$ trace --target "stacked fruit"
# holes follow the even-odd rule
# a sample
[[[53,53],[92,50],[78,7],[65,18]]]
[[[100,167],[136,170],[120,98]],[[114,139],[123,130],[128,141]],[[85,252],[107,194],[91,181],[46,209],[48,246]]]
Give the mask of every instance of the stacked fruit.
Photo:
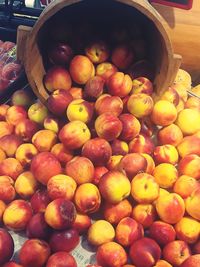
[[[76,267],[77,263],[70,253],[78,244],[80,234],[87,234],[88,242],[97,248],[96,257],[98,267],[167,267],[174,266],[189,267],[200,266],[200,189],[198,180],[200,177],[200,99],[192,97],[188,98],[187,91],[191,86],[190,74],[180,70],[173,86],[166,91],[160,99],[153,97],[153,84],[146,76],[133,79],[125,71],[134,61],[134,54],[127,45],[119,45],[110,53],[105,42],[95,42],[87,46],[84,55],[73,55],[72,50],[68,45],[56,45],[48,51],[50,60],[56,64],[69,65],[68,69],[61,66],[55,66],[48,70],[44,78],[44,83],[48,91],[53,92],[48,100],[48,109],[39,102],[31,103],[31,99],[25,91],[17,91],[12,98],[12,105],[0,105],[0,220],[6,228],[16,231],[25,231],[29,239],[23,245],[19,253],[20,264],[12,262],[6,263],[12,256],[14,247],[12,239],[6,230],[0,230],[0,264],[5,267],[30,267],[55,266]],[[192,88],[196,94],[200,94],[200,87]],[[110,57],[112,62],[106,62]]]

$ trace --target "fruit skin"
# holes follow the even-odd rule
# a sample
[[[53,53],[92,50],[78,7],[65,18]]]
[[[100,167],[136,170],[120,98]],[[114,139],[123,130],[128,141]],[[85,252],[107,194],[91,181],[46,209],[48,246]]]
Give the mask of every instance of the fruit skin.
[[[186,210],[189,215],[193,218],[199,220],[200,220],[200,210],[199,206],[200,200],[200,188],[198,187],[197,189],[192,192],[190,196],[186,198],[185,203]]]
[[[39,189],[35,192],[31,198],[30,202],[32,209],[34,213],[44,212],[47,206],[51,201],[51,199],[49,197],[47,190],[43,188]]]
[[[96,100],[95,105],[95,110],[98,115],[109,112],[113,114],[112,115],[118,116],[122,113],[123,109],[123,102],[119,96],[112,96],[108,94],[103,94]]]
[[[198,98],[194,97],[189,97],[186,102],[185,104],[185,108],[190,109],[195,109],[199,111],[200,111],[200,102]]]
[[[154,265],[160,259],[161,255],[161,250],[157,243],[152,239],[148,238],[141,238],[133,243],[130,248],[129,254],[131,259],[133,263],[134,264],[139,267],[150,267]]]
[[[196,134],[194,135],[184,137],[180,143],[178,144],[177,149],[179,153],[180,157],[184,158],[186,156],[190,154],[195,154],[199,156],[200,156],[199,146],[200,144],[200,137]]]
[[[156,265],[152,266],[155,267],[172,267],[172,265],[166,261],[164,260],[160,260],[158,261],[157,261]]]
[[[178,172],[176,168],[176,167],[169,163],[162,163],[158,165],[154,168],[153,175],[154,176],[156,181],[160,187],[165,188],[165,189],[173,187],[174,184],[178,178]]]
[[[130,92],[132,88],[132,82],[131,77],[127,74],[122,73],[124,72],[116,72],[112,76],[111,75],[107,81],[108,93],[111,95],[118,96],[122,98],[128,95]]]
[[[178,166],[178,170],[181,176],[182,175],[187,175],[192,177],[198,180],[199,178],[200,180],[200,158],[199,156],[194,154],[190,154],[182,158],[179,162]]]
[[[162,126],[167,126],[171,124],[176,120],[177,116],[177,111],[174,105],[171,103],[165,100],[158,100],[160,101],[156,102],[153,108],[151,116],[151,120],[157,125]]]
[[[22,141],[20,137],[14,134],[8,134],[10,135],[6,135],[0,138],[0,148],[6,153],[7,157],[14,157],[15,154],[17,149],[22,143]]]
[[[90,131],[85,123],[81,121],[75,120],[77,121],[72,121],[68,123],[60,130],[59,135],[58,135],[60,140],[64,145],[66,148],[71,149],[76,149],[80,148],[91,138],[91,134]]]
[[[124,141],[130,141],[136,137],[140,133],[141,127],[139,120],[134,116],[132,114],[126,113],[124,113],[120,115],[119,118],[122,123],[122,131],[119,138]]]
[[[71,88],[72,83],[71,78],[68,71],[64,68],[59,66],[55,66],[50,69],[49,69],[44,77],[44,85],[46,89],[50,92],[61,89],[68,90]]]
[[[127,154],[128,154],[129,150],[128,145],[125,141],[122,141],[118,139],[116,139],[112,142],[111,146],[112,150],[112,155],[119,156],[119,155],[123,156]]]
[[[120,44],[113,49],[111,57],[111,60],[114,64],[116,66],[120,69],[123,70],[127,69],[133,62],[135,58],[135,55],[133,49],[129,46],[125,44]]]
[[[13,158],[5,158],[0,164],[0,175],[4,175],[9,176],[14,180],[23,172],[23,168],[19,161],[17,159]]]
[[[197,267],[200,263],[200,254],[195,254],[197,255],[193,255],[189,257],[182,263],[180,267]]]
[[[8,108],[6,115],[6,121],[11,124],[15,126],[22,120],[27,118],[27,112],[24,107],[20,106],[12,106]]]
[[[102,77],[98,76],[93,76],[95,77],[90,78],[87,82],[84,88],[84,93],[85,99],[92,100],[94,101],[95,100],[99,98],[103,93],[105,85],[105,81]]]
[[[38,131],[39,131],[39,124],[34,121],[33,121],[29,119],[25,119],[21,121],[15,126],[15,134],[20,137],[25,142],[29,142],[31,141],[34,134]]]
[[[88,242],[93,245],[95,246],[99,246],[105,243],[113,241],[113,240],[115,236],[115,231],[112,225],[108,222],[104,220],[98,220],[92,224],[88,230],[87,237]]]
[[[11,261],[7,262],[7,263],[2,266],[4,267],[24,267],[22,265],[18,264],[17,263],[13,261]]]
[[[44,127],[45,130],[49,130],[55,133],[58,133],[59,129],[59,123],[58,119],[52,116],[48,116],[50,117],[45,118],[43,127]]]
[[[49,244],[52,252],[57,252],[62,251],[69,252],[75,248],[78,244],[80,240],[80,238],[77,230],[76,230],[72,228],[67,230],[61,231],[54,231],[51,235],[49,240]]]
[[[155,145],[154,144],[152,140],[152,139],[147,136],[141,134],[137,136],[132,140],[130,141],[129,146],[129,152],[132,153],[141,153],[152,154],[154,150]]]
[[[21,144],[17,149],[15,153],[15,157],[21,164],[24,168],[26,168],[30,166],[31,161],[34,156],[38,154],[38,150],[37,149],[33,144],[29,143],[23,143],[25,144]]]
[[[117,243],[118,243],[125,247],[129,246],[134,242],[139,239],[141,239],[144,235],[144,231],[142,225],[133,219],[129,217],[126,217],[121,220],[116,227],[116,239]]]
[[[0,107],[0,121],[5,121],[6,119],[6,115],[7,111],[10,106],[10,105],[5,104],[1,104]]]
[[[161,221],[156,221],[150,226],[149,231],[149,236],[156,241],[159,245],[163,246],[169,243],[170,242],[174,241],[176,237],[176,233],[172,225],[169,224]]]
[[[141,153],[141,155],[145,158],[147,162],[147,166],[145,172],[152,175],[155,168],[155,163],[153,159],[149,154],[145,153]]]
[[[93,42],[86,47],[85,49],[85,53],[88,58],[94,63],[96,64],[104,62],[108,59],[109,55],[109,49],[106,43],[102,41],[96,41],[98,42]]]
[[[101,202],[101,196],[98,187],[91,183],[86,183],[79,185],[75,193],[74,200],[74,202],[79,212],[84,213],[93,213],[99,210],[99,209]]]
[[[163,259],[165,260],[174,266],[174,267],[181,266],[181,265],[187,258],[191,256],[190,248],[189,247],[186,242],[180,240],[176,240],[167,244],[163,249]]]
[[[32,211],[31,207],[28,202],[27,202],[23,200],[19,199],[11,202],[6,208],[3,215],[3,220],[4,224],[7,228],[12,230],[17,231],[25,230],[26,227],[28,223],[32,216]]]
[[[69,176],[73,178],[78,185],[85,183],[89,183],[92,182],[94,175],[94,166],[92,162],[87,158],[86,157],[76,156],[66,164],[65,169],[65,173]]]
[[[9,261],[13,254],[14,250],[14,243],[12,237],[6,229],[0,228],[0,260],[0,264],[2,265],[8,261]]]
[[[35,122],[39,124],[43,124],[44,120],[48,115],[48,110],[42,103],[38,102],[33,104],[29,107],[28,112],[28,117],[30,120]]]
[[[20,90],[18,90],[13,93],[11,100],[13,106],[17,106],[16,105],[27,107],[31,105],[32,103],[31,94],[26,91],[22,89]]]
[[[190,196],[194,190],[198,188],[199,187],[199,183],[198,182],[195,178],[185,175],[181,175],[176,181],[173,187],[173,191],[178,194],[184,199]]]
[[[170,224],[174,224],[178,222],[183,216],[185,212],[185,206],[184,201],[178,194],[174,193],[169,193],[171,194],[167,194],[164,196],[159,197],[156,202],[156,209],[158,214],[162,221],[163,221]]]
[[[168,144],[168,145],[159,146],[155,147],[154,152],[154,157],[155,161],[159,164],[160,163],[170,163],[174,165],[178,162],[179,157],[178,152],[174,146]]]
[[[108,242],[98,247],[96,254],[97,264],[104,266],[115,267],[119,267],[124,265],[127,261],[127,255],[123,247],[115,242]]]
[[[46,267],[77,267],[77,264],[75,258],[73,256],[66,252],[61,252],[63,251],[59,252],[58,252],[51,255],[48,260],[46,264]]]
[[[4,212],[6,208],[6,204],[1,200],[0,201],[0,225],[2,223],[3,215]]]
[[[115,73],[118,71],[117,67],[113,64],[109,62],[104,62],[99,64],[98,64],[96,68],[96,75],[102,78],[106,81]]]
[[[153,93],[153,85],[152,83],[148,78],[144,77],[138,77],[138,78],[133,80],[133,84],[131,93],[133,94],[142,93],[150,95]]]
[[[104,199],[110,203],[115,204],[119,203],[122,200],[129,196],[130,194],[131,187],[129,179],[119,171],[108,171],[108,172],[104,174],[101,178],[99,182],[99,189],[101,194]]]
[[[41,152],[34,157],[31,163],[31,171],[36,179],[41,183],[45,185],[47,184],[49,179],[53,176],[61,173],[61,166],[59,162],[53,154],[49,152]]]
[[[93,116],[93,110],[94,110],[93,106],[90,102],[86,101],[83,99],[76,99],[71,101],[67,108],[66,115],[67,113],[67,119],[68,117],[69,121],[73,121],[77,120],[81,121],[85,123],[89,123],[91,120]]]
[[[14,129],[14,126],[11,124],[5,121],[0,121],[0,138],[2,138],[2,137],[13,133]]]
[[[87,81],[93,76],[94,72],[94,67],[92,63],[88,57],[80,55],[77,55],[71,60],[69,69],[71,77],[72,77],[73,81],[77,83],[78,84],[86,84]]]
[[[138,204],[134,206],[132,212],[132,218],[134,219],[143,226],[144,230],[146,228],[149,228],[156,219],[156,215],[157,216],[155,207],[151,204]]]
[[[112,150],[110,145],[105,139],[99,138],[98,137],[90,140],[85,143],[82,148],[82,156],[86,157],[91,160],[91,161],[94,165],[95,166],[105,166],[109,160],[112,154]]]
[[[44,214],[46,223],[54,229],[58,230],[62,230],[71,227],[76,217],[76,209],[73,203],[73,202],[70,201],[64,198],[57,198],[48,204],[48,206],[47,206]]]
[[[16,194],[14,186],[14,181],[8,176],[0,176],[0,199],[5,202],[9,203],[10,202],[15,198]]]
[[[92,182],[96,185],[98,185],[99,182],[101,178],[108,170],[106,167],[102,166],[98,166],[94,168],[94,174]]]
[[[73,158],[73,152],[66,148],[64,146],[62,143],[58,143],[56,144],[52,147],[51,152],[58,160],[61,164],[62,166],[64,165],[65,167],[65,164]]]
[[[181,142],[183,138],[183,134],[180,128],[175,124],[171,124],[168,126],[164,127],[158,131],[157,137],[158,141],[161,145],[169,144],[175,146],[175,147]]]
[[[57,141],[57,137],[55,133],[54,132],[50,130],[44,130],[46,129],[42,130],[41,130],[35,133],[32,138],[32,142],[38,150],[39,152],[43,152],[50,151],[53,146],[56,142]]]
[[[49,47],[47,52],[49,60],[54,64],[59,65],[65,65],[69,63],[73,55],[73,52],[71,48],[67,43],[61,42],[56,42],[58,43],[53,42]]]
[[[80,234],[85,233],[91,225],[92,224],[91,219],[88,215],[77,212],[77,214],[74,222],[72,226],[72,228],[78,231],[79,233]]]
[[[132,179],[131,184],[131,194],[134,199],[139,203],[143,203],[143,204],[147,203],[151,203],[158,198],[159,194],[159,186],[156,181],[154,177],[146,173],[141,173],[139,174],[138,174]]]
[[[50,255],[50,249],[49,245],[45,241],[37,239],[30,239],[25,242],[21,248],[19,255],[20,263],[25,267],[42,267],[46,262]]]

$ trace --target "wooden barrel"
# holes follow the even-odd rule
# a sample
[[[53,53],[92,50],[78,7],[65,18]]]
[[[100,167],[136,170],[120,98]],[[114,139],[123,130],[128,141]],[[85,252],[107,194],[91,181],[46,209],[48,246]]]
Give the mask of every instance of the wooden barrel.
[[[45,29],[50,21],[56,16],[59,17],[61,12],[75,20],[77,20],[76,23],[80,23],[80,28],[82,21],[80,18],[88,17],[92,20],[101,21],[105,21],[109,24],[120,20],[125,22],[128,16],[127,24],[128,23],[134,24],[134,20],[142,21],[145,29],[145,33],[147,37],[147,44],[150,50],[150,60],[155,64],[155,78],[153,82],[156,94],[160,94],[163,93],[173,81],[181,62],[181,57],[174,54],[170,39],[161,21],[161,18],[158,12],[145,0],[54,0],[42,13],[32,29],[25,27],[20,27],[18,33],[18,56],[23,61],[28,80],[33,90],[42,102],[45,103],[49,95],[43,84],[43,78],[45,74],[44,59],[41,54],[40,43],[45,41],[48,35],[42,37],[40,36],[45,35]]]

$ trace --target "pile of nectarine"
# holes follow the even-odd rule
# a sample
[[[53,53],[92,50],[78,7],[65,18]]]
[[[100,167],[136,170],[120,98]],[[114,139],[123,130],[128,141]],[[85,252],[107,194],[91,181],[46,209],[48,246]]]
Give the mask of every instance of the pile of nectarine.
[[[200,87],[191,88],[191,79],[188,73],[180,70],[173,85],[159,98],[154,94],[152,82],[146,77],[134,78],[128,74],[129,67],[136,62],[134,51],[129,45],[120,44],[111,49],[105,41],[96,41],[88,44],[82,54],[76,54],[67,43],[52,44],[47,52],[49,60],[54,66],[49,69],[44,78],[44,84],[50,95],[47,103],[48,109],[38,101],[33,103],[26,92],[21,90],[13,95],[10,104],[0,105],[0,221],[5,228],[17,231],[25,231],[28,239],[19,251],[19,264],[10,261],[14,248],[12,238],[5,229],[0,229],[0,265],[6,267],[77,267],[76,259],[69,253],[80,243],[80,235],[86,235],[89,244],[96,248],[96,265],[88,265],[87,267],[194,267],[200,266],[200,140],[200,99],[188,96],[187,90],[191,89],[195,94],[200,94]]]

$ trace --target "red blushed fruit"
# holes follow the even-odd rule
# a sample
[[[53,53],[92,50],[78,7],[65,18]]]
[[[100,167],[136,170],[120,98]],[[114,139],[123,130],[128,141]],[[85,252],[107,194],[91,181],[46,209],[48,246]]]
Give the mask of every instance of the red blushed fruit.
[[[141,120],[141,129],[140,134],[144,135],[148,137],[151,137],[156,130],[156,127],[154,123],[153,125],[153,122],[147,117]]]
[[[143,238],[141,239],[136,241],[131,245],[129,253],[130,255],[131,261],[138,267],[150,267],[154,266],[161,256],[161,250],[157,243],[152,239],[148,238]]]
[[[84,89],[84,96],[90,100],[94,100],[98,98],[103,93],[105,84],[105,80],[99,76],[95,76],[91,78],[90,78],[87,82]]]
[[[139,120],[134,116],[131,114],[125,113],[121,115],[120,114],[119,118],[122,123],[122,131],[119,138],[124,141],[130,141],[136,137],[140,133],[141,127]]]
[[[51,200],[48,195],[48,193],[46,189],[39,189],[39,190],[35,192],[30,201],[32,209],[34,213],[44,212],[45,211],[47,206],[51,201]]]
[[[43,213],[38,213],[34,215],[33,216],[28,223],[27,227],[26,228],[26,235],[30,240],[30,238],[34,238],[43,239],[44,240],[48,238],[50,232],[50,228],[45,221]]]
[[[119,170],[120,170],[124,173],[125,173],[128,178],[132,180],[135,175],[141,172],[145,172],[145,171],[147,167],[147,162],[145,158],[141,155],[138,153],[130,153],[126,155],[121,159],[121,160],[119,164]]]
[[[5,152],[8,157],[12,157],[14,156],[17,149],[22,143],[22,139],[18,136],[13,134],[8,134],[10,135],[6,135],[0,138],[0,148]]]
[[[115,267],[120,267],[127,263],[127,255],[123,247],[115,242],[108,242],[98,247],[96,255],[97,263],[98,264],[102,266]]]
[[[8,108],[6,115],[6,121],[11,124],[15,126],[22,120],[25,119],[27,119],[27,112],[24,107],[20,106],[10,106],[12,107]]]
[[[134,80],[133,81],[132,93],[142,93],[150,95],[153,93],[153,85],[151,81],[145,77],[140,77]]]
[[[48,49],[48,52],[47,52],[49,60],[54,64],[57,65],[67,65],[70,61],[73,55],[73,52],[70,46],[66,43],[52,43]]]
[[[10,106],[6,104],[1,104],[0,107],[0,121],[5,121],[5,117],[8,109]]]
[[[92,182],[97,185],[99,182],[102,176],[107,172],[108,172],[108,169],[106,167],[102,166],[98,166],[94,169],[94,173],[93,180]]]
[[[152,140],[148,137],[144,135],[139,135],[133,139],[129,144],[129,152],[132,153],[141,153],[152,154],[154,150],[155,146]]]
[[[118,45],[113,51],[112,53],[111,60],[119,69],[124,70],[128,68],[133,62],[135,58],[135,57],[133,49],[131,49],[131,47],[127,45]]]
[[[125,142],[118,139],[116,139],[112,142],[111,146],[112,150],[112,155],[123,155],[123,156],[127,154],[129,151],[128,144]]]
[[[106,43],[102,41],[97,41],[92,43],[86,47],[85,52],[86,56],[94,63],[100,63],[104,62],[108,59],[109,55],[109,49]]]
[[[75,258],[73,256],[66,252],[61,252],[63,251],[52,254],[49,258],[47,262],[46,267],[77,267],[77,264]]]
[[[91,225],[92,223],[91,219],[88,215],[80,213],[77,213],[76,219],[75,220],[72,226],[73,229],[77,230],[80,234],[86,232]]]
[[[130,92],[132,88],[132,80],[130,76],[121,72],[115,72],[107,81],[108,92],[111,96],[112,95],[118,96],[123,98],[123,97],[127,96]]]
[[[112,154],[112,150],[110,145],[105,139],[99,138],[95,138],[88,141],[83,145],[82,152],[82,156],[89,158],[95,166],[102,166],[106,165],[110,158]]]
[[[3,265],[3,267],[23,267],[23,266],[13,261],[11,261]]]
[[[193,255],[191,256],[182,263],[180,267],[196,267],[200,266],[200,254],[195,254],[197,255]]]
[[[161,221],[156,221],[150,226],[149,231],[149,236],[153,239],[159,244],[163,246],[170,242],[174,241],[176,237],[176,233],[172,225],[169,224]]]
[[[60,116],[64,115],[69,104],[73,99],[73,98],[69,91],[63,90],[65,89],[61,89],[59,90],[55,90],[49,97],[47,101],[47,105],[50,111],[54,114],[58,116]]]
[[[120,97],[116,96],[112,96],[108,94],[104,94],[98,98],[95,103],[95,109],[98,115],[100,115],[104,113],[108,112],[112,113],[112,115],[118,116],[122,113],[123,107],[123,102]]]
[[[102,78],[106,81],[108,80],[110,76],[112,76],[115,72],[119,71],[118,70],[115,65],[109,62],[106,62],[102,63],[98,65],[97,64],[96,71],[96,75]]]
[[[13,254],[14,250],[14,243],[12,238],[8,231],[2,228],[0,228],[0,263],[1,265],[9,261]]]
[[[41,152],[34,157],[31,163],[31,171],[36,179],[43,184],[46,185],[48,181],[51,177],[61,173],[62,172],[60,163],[59,162],[53,154],[49,152]]]
[[[23,245],[19,253],[20,264],[21,263],[24,267],[40,267],[44,266],[50,255],[50,249],[48,243],[45,242],[45,241],[37,239],[29,239],[31,240],[27,240]]]
[[[21,121],[15,126],[15,134],[20,137],[21,137],[24,142],[28,142],[32,140],[33,135],[38,131],[39,131],[39,125],[35,122],[28,119],[25,119]]]
[[[5,158],[0,164],[0,175],[4,175],[9,176],[14,180],[16,180],[19,175],[23,172],[23,168],[21,164],[17,159],[13,158]]]
[[[57,252],[62,251],[69,252],[73,250],[78,244],[80,240],[79,235],[77,230],[73,229],[68,229],[70,230],[60,231],[54,231],[51,236],[49,240],[49,244],[52,252]]]

